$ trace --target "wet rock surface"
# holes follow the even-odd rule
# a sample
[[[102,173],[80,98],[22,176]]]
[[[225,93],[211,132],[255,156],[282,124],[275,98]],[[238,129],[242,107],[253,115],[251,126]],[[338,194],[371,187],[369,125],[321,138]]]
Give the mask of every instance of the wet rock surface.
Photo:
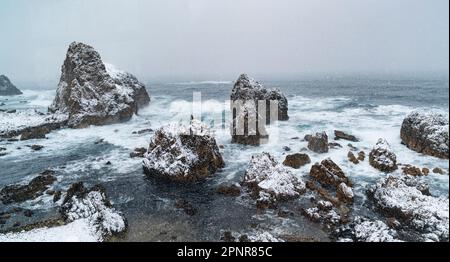
[[[308,149],[309,149],[314,152],[319,153],[327,153],[329,149],[328,142],[328,138],[327,133],[323,132],[321,133],[317,133],[314,135],[310,135],[304,139],[308,141]]]
[[[300,153],[295,153],[297,154],[287,155],[283,163],[283,165],[288,166],[293,168],[298,169],[303,166],[307,164],[311,163],[311,161],[310,157],[306,154]]]
[[[27,184],[21,185],[22,184],[11,185],[3,187],[0,191],[0,201],[5,204],[18,203],[34,199],[44,194],[44,193],[49,187],[52,184],[56,181],[56,178],[53,171],[47,170],[42,173],[34,178]]]
[[[341,139],[350,141],[355,142],[359,142],[359,139],[358,139],[354,136],[346,133],[342,131],[336,130],[334,132],[335,136],[335,140],[337,140]]]

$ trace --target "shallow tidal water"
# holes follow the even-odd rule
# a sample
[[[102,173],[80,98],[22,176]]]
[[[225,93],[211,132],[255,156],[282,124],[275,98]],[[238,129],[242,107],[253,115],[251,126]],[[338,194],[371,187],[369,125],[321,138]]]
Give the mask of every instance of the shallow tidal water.
[[[346,131],[358,137],[362,141],[352,144],[368,154],[379,138],[385,138],[391,145],[400,163],[430,168],[439,167],[449,172],[449,161],[415,153],[401,144],[400,129],[403,118],[412,110],[426,108],[448,113],[449,84],[447,79],[398,79],[346,78],[332,79],[327,78],[299,81],[260,81],[267,86],[280,88],[288,98],[290,119],[268,127],[270,138],[269,143],[258,147],[229,144],[231,139],[228,129],[222,129],[220,119],[225,109],[225,115],[230,116],[225,105],[232,88],[233,82],[151,83],[147,85],[152,100],[149,106],[143,109],[127,123],[77,130],[65,129],[49,133],[48,139],[12,142],[2,141],[0,147],[6,148],[7,155],[0,157],[0,187],[13,183],[24,182],[48,168],[55,169],[58,180],[53,189],[66,189],[74,182],[82,181],[87,185],[103,184],[116,208],[124,213],[129,225],[128,232],[112,241],[219,241],[222,231],[245,233],[269,232],[275,236],[296,241],[329,241],[327,229],[309,221],[301,215],[300,208],[308,206],[309,196],[305,195],[300,199],[283,204],[280,209],[290,209],[292,213],[283,217],[278,215],[279,210],[257,211],[252,199],[246,194],[236,197],[224,196],[216,193],[216,187],[223,182],[239,182],[253,154],[266,151],[274,154],[281,163],[286,154],[299,152],[308,145],[300,139],[313,132],[326,131],[332,141],[334,129]],[[192,112],[192,92],[202,92],[202,117],[207,124],[214,120],[216,142],[225,147],[221,150],[226,167],[205,181],[188,185],[172,183],[159,179],[146,177],[143,173],[140,158],[131,159],[128,154],[136,147],[146,147],[153,133],[133,134],[133,132],[149,128],[155,130],[162,125],[172,122],[188,121]],[[372,168],[367,160],[355,166],[347,160],[348,141],[338,141],[344,148],[330,150],[328,154],[318,154],[308,151],[313,163],[292,171],[300,178],[307,177],[312,164],[330,156],[342,168],[354,183],[356,196],[352,215],[376,216],[365,194],[366,187],[385,175]],[[46,90],[24,90],[24,95],[12,97],[0,97],[0,109],[35,110],[44,112],[54,97],[56,87]],[[57,212],[50,196],[45,195],[37,199],[17,205],[35,210],[35,215],[30,218],[22,216],[7,221],[1,230],[7,230],[16,221],[26,224],[44,218],[50,217]],[[424,179],[431,185],[431,193],[436,196],[449,196],[449,176],[431,173]],[[197,211],[193,216],[175,207],[176,200],[187,200]],[[25,145],[41,144],[45,147],[40,151],[33,151]],[[20,122],[20,116],[0,113],[0,117],[17,117]],[[0,212],[14,207],[0,204]],[[284,151],[283,146],[291,147],[291,152]]]

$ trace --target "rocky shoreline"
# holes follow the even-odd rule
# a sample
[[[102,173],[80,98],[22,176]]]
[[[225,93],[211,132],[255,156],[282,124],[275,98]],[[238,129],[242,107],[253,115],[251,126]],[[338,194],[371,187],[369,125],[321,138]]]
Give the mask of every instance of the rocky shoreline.
[[[448,198],[434,196],[428,184],[422,179],[431,173],[448,175],[448,171],[432,166],[415,167],[413,163],[403,163],[386,139],[380,138],[372,148],[358,148],[349,143],[346,148],[342,141],[355,143],[363,141],[361,137],[339,130],[334,130],[334,141],[325,131],[308,134],[298,134],[295,140],[307,143],[306,148],[296,151],[286,145],[284,159],[278,158],[270,152],[262,152],[249,157],[244,173],[240,175],[239,183],[228,184],[224,183],[214,188],[214,192],[224,199],[244,201],[259,214],[275,212],[280,219],[301,216],[328,233],[331,240],[342,242],[449,241]],[[44,139],[52,131],[65,128],[81,129],[91,125],[99,126],[123,122],[129,120],[151,101],[145,87],[132,75],[115,69],[103,63],[98,53],[90,46],[80,43],[71,43],[62,69],[62,73],[56,96],[47,114],[39,114],[41,121],[28,126],[5,126],[0,132],[0,139],[9,139],[11,143],[18,141]],[[128,156],[141,162],[142,173],[150,179],[157,179],[172,187],[178,187],[206,183],[211,177],[224,175],[228,160],[222,156],[228,145],[219,145],[211,128],[199,120],[191,118],[188,124],[175,123],[162,126],[154,130],[149,128],[130,134],[149,137],[149,143],[140,145]],[[87,189],[82,181],[73,184],[66,190],[54,190],[53,186],[58,180],[51,168],[34,177],[27,184],[11,184],[0,189],[0,201],[5,205],[35,200],[44,195],[52,196],[54,205],[58,207],[58,218],[23,227],[19,226],[0,232],[0,240],[14,237],[17,232],[34,232],[43,228],[54,229],[75,225],[87,228],[93,241],[107,241],[113,238],[118,238],[129,229],[126,214],[121,212],[109,201],[105,188],[99,184]],[[255,101],[261,101],[267,105],[269,101],[277,101],[276,116],[279,121],[291,121],[288,115],[288,100],[280,90],[267,88],[244,73],[237,80],[231,90],[231,102],[242,101],[241,105],[233,109],[230,144],[255,147],[262,146],[273,138],[269,136],[267,130],[274,121],[273,107],[268,106],[262,111]],[[416,111],[406,116],[399,132],[404,146],[418,153],[448,160],[448,118],[440,114]],[[348,168],[337,164],[333,155],[327,155],[337,149],[348,150],[347,159],[351,166],[368,164],[379,176],[376,183],[367,185],[364,194],[368,199],[365,203],[376,216],[362,216],[353,214],[358,197],[355,186],[355,178],[349,175]],[[280,237],[262,229],[238,232],[224,228],[217,241],[278,241],[303,240],[292,236]],[[193,218],[201,211],[188,199],[177,199],[173,206]],[[0,224],[4,224],[19,212],[1,212]],[[32,216],[32,211],[21,211],[25,216]],[[320,158],[318,162],[312,162],[310,155]],[[6,154],[0,146],[0,160]],[[300,168],[305,175],[300,177],[296,172]],[[243,134],[236,133],[243,126]]]

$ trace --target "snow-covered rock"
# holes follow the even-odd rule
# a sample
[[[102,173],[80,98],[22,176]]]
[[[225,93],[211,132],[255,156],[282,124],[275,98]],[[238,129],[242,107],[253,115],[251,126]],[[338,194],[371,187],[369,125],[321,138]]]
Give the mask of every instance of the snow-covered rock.
[[[337,225],[341,223],[341,218],[340,214],[336,211],[332,203],[328,201],[322,200],[318,200],[320,201],[317,201],[316,205],[312,207],[303,209],[303,213],[306,217],[315,222],[319,222],[324,224],[324,225],[328,227],[332,227]]]
[[[224,166],[224,162],[221,155],[215,139],[206,125],[199,121],[194,119],[189,125],[175,124],[171,124],[164,126],[157,130],[152,138],[147,152],[144,156],[143,163],[144,170],[147,175],[164,177],[176,181],[186,181],[190,182],[202,179],[215,172]]]
[[[68,125],[75,128],[82,128],[91,125],[102,125],[125,121],[130,119],[137,112],[139,108],[148,104],[150,99],[144,85],[137,80],[134,76],[128,73],[118,70],[112,66],[103,63],[99,54],[93,47],[82,43],[73,42],[70,46],[67,52],[66,58],[62,67],[62,72],[55,99],[49,109],[50,112],[57,112],[64,113],[69,115]]]
[[[256,230],[245,233],[241,233],[226,231],[222,232],[221,240],[225,242],[259,242],[257,243],[266,242],[283,242],[285,241],[277,237],[266,231]]]
[[[278,101],[278,119],[276,119],[281,121],[289,119],[288,114],[288,102],[285,96],[280,90],[276,89],[270,89],[266,88],[261,84],[251,77],[246,74],[241,74],[235,83],[231,95],[231,101],[238,101],[236,100],[246,101],[253,100],[251,101],[266,100],[266,120],[270,120],[272,123],[274,119],[270,119],[270,110],[269,101]],[[260,114],[264,114],[261,111]]]
[[[41,138],[45,137],[46,134],[53,130],[58,129],[66,125],[68,116],[64,114],[43,114],[30,109],[8,114],[4,112],[0,112],[0,138],[11,138],[15,137],[19,138],[23,135],[23,140]]]
[[[402,224],[411,229],[420,233],[424,240],[431,241],[448,241],[449,237],[449,199],[430,196],[428,186],[418,178],[405,175],[393,176],[391,175],[386,178],[381,179],[368,190],[368,194],[382,213],[389,217],[394,217],[403,222]]]
[[[257,200],[257,205],[261,207],[271,206],[280,201],[298,197],[306,191],[305,183],[299,179],[285,166],[277,162],[273,156],[265,152],[253,156],[243,178],[242,183],[250,189]]]
[[[13,84],[12,84],[8,77],[7,77],[4,75],[0,75],[0,96],[7,96],[16,95],[20,95],[23,93]]]
[[[342,183],[337,187],[336,194],[337,198],[341,201],[348,203],[352,203],[354,198],[354,194],[352,188],[348,186],[344,183]]]
[[[431,111],[430,112],[414,111],[407,116],[403,121],[400,133],[402,141],[412,150],[425,154],[437,157],[447,159],[449,158],[449,119],[448,115],[443,115],[443,114]]]
[[[126,230],[127,226],[127,222],[122,214],[113,208],[105,193],[104,187],[96,186],[88,190],[84,186],[82,182],[74,184],[69,188],[61,206],[61,212],[65,221],[69,223],[82,219],[86,219],[91,227],[101,239],[103,239],[120,233]]]
[[[356,216],[352,222],[342,226],[332,233],[336,236],[338,242],[399,242],[398,235],[396,230],[389,228],[384,222],[377,220],[372,220]]]
[[[397,163],[396,155],[392,150],[388,142],[384,139],[380,138],[376,144],[373,148],[369,155],[369,161],[370,165],[379,170],[385,172],[392,172],[398,168]]]

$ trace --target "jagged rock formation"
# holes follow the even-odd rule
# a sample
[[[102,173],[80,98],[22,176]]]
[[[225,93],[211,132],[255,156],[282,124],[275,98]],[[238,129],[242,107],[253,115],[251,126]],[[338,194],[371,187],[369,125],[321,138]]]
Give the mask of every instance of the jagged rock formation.
[[[73,42],[70,46],[67,52],[66,58],[62,67],[62,72],[55,99],[49,109],[50,112],[57,112],[68,114],[68,126],[75,128],[82,128],[91,125],[102,125],[120,122],[129,120],[133,114],[137,113],[138,109],[148,104],[150,99],[144,85],[137,80],[133,75],[116,69],[110,65],[105,65],[102,61],[99,53],[90,46],[82,43]]]
[[[397,169],[398,167],[395,153],[392,150],[388,142],[384,139],[379,139],[378,141],[372,150],[369,155],[369,161],[370,165],[379,170],[385,172],[391,172]]]
[[[429,193],[428,185],[418,178],[406,175],[394,176],[391,175],[386,178],[381,179],[368,190],[368,195],[374,202],[380,211],[387,217],[394,217],[403,223],[400,224],[419,233],[423,240],[430,241],[449,241],[449,199],[430,196]]]
[[[310,174],[311,177],[322,185],[325,186],[329,186],[338,187],[342,183],[346,184],[346,185],[350,186],[352,185],[350,181],[341,168],[329,158],[323,160],[320,164],[316,163],[311,167]]]
[[[12,84],[8,77],[7,77],[4,75],[0,75],[0,96],[5,96],[20,95],[23,93],[13,84]]]
[[[417,152],[441,158],[448,159],[449,157],[449,125],[448,114],[446,117],[442,114],[434,112],[422,112],[416,111],[409,114],[403,121],[400,133],[402,141],[411,149]]]
[[[279,120],[281,121],[289,119],[288,114],[288,102],[285,96],[278,89],[268,89],[263,86],[252,78],[243,73],[236,82],[232,90],[231,99],[233,114],[233,124],[231,130],[233,139],[232,142],[235,143],[250,145],[258,145],[262,143],[259,140],[268,138],[263,125]],[[271,101],[278,102],[277,109],[278,113],[271,111]],[[265,110],[261,110],[260,106],[265,106]],[[258,101],[263,101],[261,105]]]
[[[257,207],[270,207],[276,204],[277,202],[298,197],[305,192],[306,188],[304,182],[300,180],[285,166],[277,162],[273,156],[266,152],[252,156],[250,164],[246,171],[242,181],[242,184],[248,187],[252,191],[252,195],[257,199]]]
[[[147,152],[144,156],[143,163],[144,171],[147,175],[167,178],[174,181],[191,182],[203,179],[209,175],[214,173],[225,165],[215,139],[210,133],[209,128],[199,121],[194,119],[189,125],[170,124],[157,130],[152,138]]]

